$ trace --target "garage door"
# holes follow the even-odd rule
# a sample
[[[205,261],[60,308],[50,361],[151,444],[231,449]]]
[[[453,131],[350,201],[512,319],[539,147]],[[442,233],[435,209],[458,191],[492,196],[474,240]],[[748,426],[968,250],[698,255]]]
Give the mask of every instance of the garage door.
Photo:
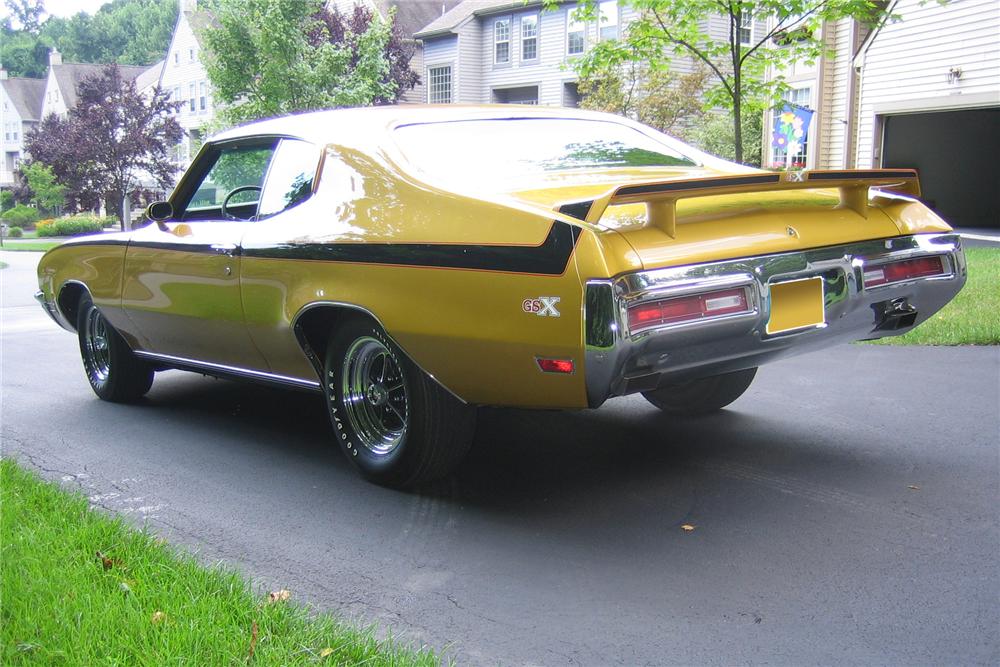
[[[997,173],[1000,162],[1000,108],[982,109],[886,116],[884,120],[883,167],[913,167],[919,170],[924,199],[953,226],[1000,228],[1000,178]]]

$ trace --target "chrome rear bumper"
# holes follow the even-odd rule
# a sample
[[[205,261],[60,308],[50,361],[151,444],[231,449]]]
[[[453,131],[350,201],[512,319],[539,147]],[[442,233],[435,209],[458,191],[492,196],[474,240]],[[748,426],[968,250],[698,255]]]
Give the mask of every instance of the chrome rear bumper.
[[[906,333],[939,310],[954,297],[966,281],[966,262],[958,234],[931,234],[884,239],[816,249],[627,274],[616,279],[588,281],[585,298],[585,374],[589,405],[596,408],[609,397],[650,390],[664,384],[758,366],[776,359],[840,343]],[[688,323],[661,326],[631,334],[628,323],[628,307],[647,301],[740,286],[746,286],[751,301],[748,312]],[[768,334],[766,327],[770,317],[770,284],[815,276],[823,279],[824,323],[784,333]],[[866,288],[863,281],[864,269],[885,262],[929,256],[941,256],[945,274]]]

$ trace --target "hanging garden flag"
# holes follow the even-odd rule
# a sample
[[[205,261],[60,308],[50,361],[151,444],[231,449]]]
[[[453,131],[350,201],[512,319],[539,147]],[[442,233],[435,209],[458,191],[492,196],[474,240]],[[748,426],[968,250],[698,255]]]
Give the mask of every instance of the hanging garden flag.
[[[808,138],[808,133],[814,111],[794,104],[785,103],[781,109],[775,113],[772,140],[772,145],[775,150],[785,150],[785,168],[790,168],[795,157],[799,155]]]

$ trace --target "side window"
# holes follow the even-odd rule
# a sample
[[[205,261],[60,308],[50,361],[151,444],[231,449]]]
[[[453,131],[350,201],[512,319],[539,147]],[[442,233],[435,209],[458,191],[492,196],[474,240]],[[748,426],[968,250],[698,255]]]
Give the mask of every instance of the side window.
[[[268,139],[233,145],[226,145],[210,148],[190,169],[204,173],[196,185],[190,186],[193,191],[184,206],[181,216],[182,220],[249,220],[258,214],[258,205],[269,163],[274,152],[275,140]]]
[[[321,152],[317,146],[303,141],[285,139],[280,142],[271,164],[260,202],[258,217],[261,218],[276,214],[294,207],[309,198],[312,193],[313,184]]]

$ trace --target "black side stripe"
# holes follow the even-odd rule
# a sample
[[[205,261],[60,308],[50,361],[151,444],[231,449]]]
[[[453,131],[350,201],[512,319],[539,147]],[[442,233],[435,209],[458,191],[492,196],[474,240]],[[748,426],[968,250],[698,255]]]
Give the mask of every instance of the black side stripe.
[[[616,196],[640,195],[708,188],[777,183],[780,179],[780,174],[763,174],[750,176],[671,182],[625,187],[621,188],[616,192]]]
[[[582,228],[555,220],[545,241],[539,246],[429,244],[418,243],[390,244],[349,243],[341,244],[285,244],[267,247],[244,246],[242,255],[249,258],[259,258],[397,265],[436,268],[465,269],[547,275],[560,275],[564,273],[575,246],[582,232]]]
[[[887,170],[885,171],[872,171],[820,172],[808,174],[808,180],[830,180],[853,179],[874,179],[897,178],[914,178],[918,175],[912,170],[899,170],[893,171]]]
[[[565,204],[559,207],[559,212],[574,218],[585,221],[593,204],[593,200],[584,200],[586,201],[573,202]]]

